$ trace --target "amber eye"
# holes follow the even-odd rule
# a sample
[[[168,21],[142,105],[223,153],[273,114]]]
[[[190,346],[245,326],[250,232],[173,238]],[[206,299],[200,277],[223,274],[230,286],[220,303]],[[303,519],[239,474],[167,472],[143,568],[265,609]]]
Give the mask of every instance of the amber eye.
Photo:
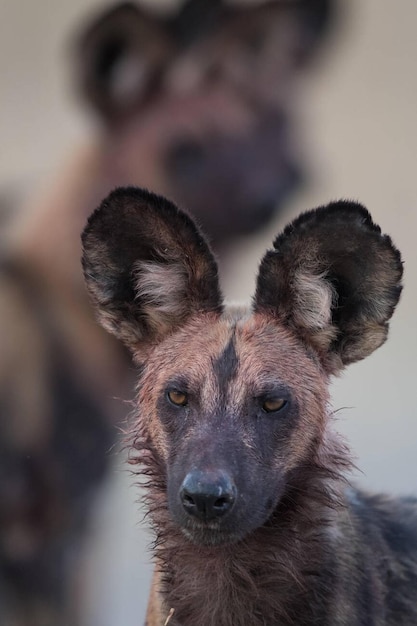
[[[276,412],[282,409],[287,403],[286,399],[280,398],[273,398],[271,399],[265,400],[262,405],[262,409],[266,412],[269,413]]]
[[[187,404],[188,400],[187,394],[183,392],[175,390],[170,390],[167,392],[167,396],[169,400],[173,405],[178,406],[184,406]]]

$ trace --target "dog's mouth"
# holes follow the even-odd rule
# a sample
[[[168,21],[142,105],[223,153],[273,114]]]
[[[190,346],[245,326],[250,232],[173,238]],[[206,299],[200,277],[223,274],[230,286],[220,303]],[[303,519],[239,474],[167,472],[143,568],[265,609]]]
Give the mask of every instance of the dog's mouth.
[[[206,520],[202,520],[190,518],[186,519],[182,516],[175,519],[183,535],[191,542],[196,545],[211,547],[232,545],[244,539],[258,528],[264,524],[266,520],[262,517],[253,518],[247,517],[245,525],[242,522],[242,516],[231,516],[226,519]]]
[[[180,527],[184,536],[192,543],[203,546],[222,546],[236,543],[242,539],[243,537],[242,533],[239,533],[222,528],[220,524],[213,522],[205,523],[193,522]]]

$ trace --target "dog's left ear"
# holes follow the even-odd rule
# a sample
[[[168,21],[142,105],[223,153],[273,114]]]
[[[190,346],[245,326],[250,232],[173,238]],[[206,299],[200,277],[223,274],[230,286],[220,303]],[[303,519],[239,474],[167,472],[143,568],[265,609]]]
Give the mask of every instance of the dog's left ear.
[[[385,342],[388,330],[388,324],[401,293],[402,266],[400,254],[387,235],[382,235],[379,227],[374,224],[368,211],[361,205],[353,202],[339,201],[303,214],[286,228],[275,240],[274,249],[267,252],[260,265],[254,304],[255,311],[267,313],[290,326],[298,336],[313,347],[319,354],[326,368],[333,372],[350,363],[364,358]]]
[[[189,216],[166,199],[138,188],[128,187],[118,189],[111,193],[91,216],[82,236],[83,248],[83,266],[86,283],[102,325],[122,341],[137,355],[149,345],[157,343],[167,335],[176,330],[196,313],[222,312],[222,300],[218,280],[217,265],[206,241]]]
[[[171,61],[173,44],[164,21],[147,9],[141,7],[134,2],[121,2],[106,10],[87,26],[76,41],[74,58],[76,79],[82,94],[94,109],[100,113],[107,123],[119,122],[131,114],[149,97],[165,67]]]

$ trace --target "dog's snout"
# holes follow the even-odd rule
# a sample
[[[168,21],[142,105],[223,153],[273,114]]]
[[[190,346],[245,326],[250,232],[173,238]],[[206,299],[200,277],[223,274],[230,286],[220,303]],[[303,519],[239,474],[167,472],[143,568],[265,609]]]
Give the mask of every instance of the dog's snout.
[[[195,470],[187,474],[180,488],[180,498],[184,509],[187,513],[204,521],[209,521],[223,516],[231,510],[234,504],[236,497],[236,488],[230,476],[224,472],[203,472]]]

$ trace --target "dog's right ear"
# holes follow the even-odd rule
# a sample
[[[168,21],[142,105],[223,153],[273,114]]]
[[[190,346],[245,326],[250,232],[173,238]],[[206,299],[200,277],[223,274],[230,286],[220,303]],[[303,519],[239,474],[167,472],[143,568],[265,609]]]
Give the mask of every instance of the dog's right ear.
[[[379,226],[374,223],[366,208],[356,202],[341,200],[302,214],[284,229],[274,242],[274,248],[266,253],[260,266],[254,303],[255,310],[279,319],[315,350],[329,373],[337,373],[343,367],[366,357],[383,344],[387,337],[389,321],[400,298],[403,268],[400,254],[388,236],[382,234]]]
[[[222,298],[219,287],[217,265],[207,243],[189,216],[165,199],[138,188],[130,187],[118,189],[110,194],[90,218],[82,236],[83,250],[82,260],[86,284],[98,312],[100,322],[109,331],[115,335],[134,351],[150,343],[156,343],[185,323],[194,313],[222,312]]]
[[[172,44],[163,20],[133,3],[123,2],[100,16],[86,29],[76,43],[76,74],[82,92],[93,107],[99,111],[108,123],[123,118],[143,101],[150,92],[171,55]]]

